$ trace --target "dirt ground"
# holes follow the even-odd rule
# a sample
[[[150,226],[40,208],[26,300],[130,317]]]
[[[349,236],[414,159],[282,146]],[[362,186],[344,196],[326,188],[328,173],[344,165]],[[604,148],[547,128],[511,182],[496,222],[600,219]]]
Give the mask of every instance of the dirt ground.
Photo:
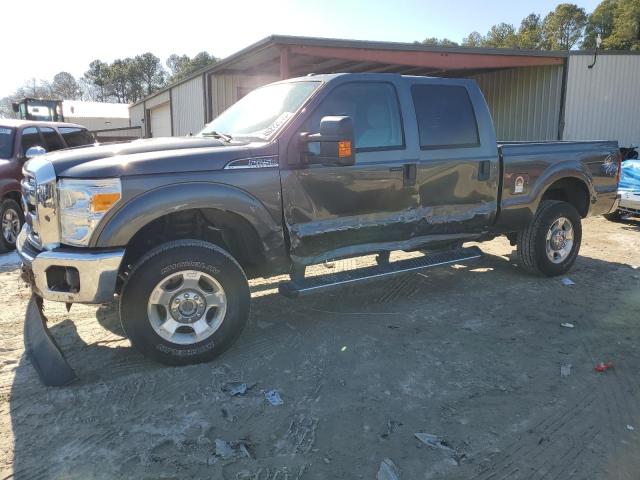
[[[11,256],[0,269],[0,292],[5,300],[0,316],[0,480],[15,478],[34,479],[193,478],[270,480],[317,479],[375,479],[381,462],[387,457],[396,465],[401,479],[639,479],[640,472],[640,223],[615,224],[598,217],[585,221],[582,253],[569,277],[576,285],[564,286],[559,279],[528,277],[514,265],[513,248],[502,238],[483,245],[487,256],[471,265],[439,268],[293,301],[275,294],[278,278],[252,282],[254,301],[250,324],[236,345],[213,363],[173,369],[148,362],[123,339],[114,306],[96,308],[74,305],[69,315],[60,304],[45,303],[52,331],[82,380],[66,388],[43,388],[23,350],[22,323],[29,292],[21,283]],[[230,396],[227,382],[246,382],[249,388],[244,395]],[[442,443],[430,447],[415,438],[418,432],[437,435]],[[273,407],[264,397],[267,390],[277,390],[285,404]],[[602,374],[594,371],[596,363],[613,361],[615,368]],[[569,321],[575,328],[560,326]]]

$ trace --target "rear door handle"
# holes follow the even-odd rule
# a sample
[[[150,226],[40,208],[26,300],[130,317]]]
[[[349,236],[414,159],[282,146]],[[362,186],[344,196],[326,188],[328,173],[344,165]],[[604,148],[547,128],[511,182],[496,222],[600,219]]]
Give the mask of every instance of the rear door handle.
[[[483,160],[485,161],[480,161],[479,165],[478,174],[478,180],[482,181],[489,180],[490,176],[491,168],[491,161],[489,160]]]
[[[403,186],[413,186],[416,184],[417,172],[417,165],[414,163],[404,164],[403,168],[404,172],[403,177]]]

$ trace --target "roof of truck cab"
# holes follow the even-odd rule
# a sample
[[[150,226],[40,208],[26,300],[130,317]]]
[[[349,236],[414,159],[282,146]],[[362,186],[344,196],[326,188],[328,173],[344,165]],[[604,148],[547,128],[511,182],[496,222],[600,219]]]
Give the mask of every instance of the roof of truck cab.
[[[78,124],[64,122],[36,121],[34,120],[8,119],[0,119],[0,126],[9,127],[39,126],[44,127],[73,127],[85,129],[87,128],[83,126]]]

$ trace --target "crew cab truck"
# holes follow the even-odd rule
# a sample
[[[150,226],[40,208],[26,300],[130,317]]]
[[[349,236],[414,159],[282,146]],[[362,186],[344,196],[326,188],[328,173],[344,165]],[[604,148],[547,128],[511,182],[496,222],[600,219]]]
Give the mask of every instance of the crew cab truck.
[[[104,303],[118,296],[121,323],[133,346],[152,359],[171,365],[208,361],[231,346],[246,325],[251,306],[247,278],[289,273],[291,280],[280,285],[280,292],[291,297],[422,268],[476,258],[482,253],[475,247],[463,248],[464,242],[488,240],[506,234],[516,246],[522,268],[529,272],[552,276],[563,274],[574,264],[581,244],[581,218],[608,213],[616,208],[619,159],[616,141],[497,143],[492,120],[481,91],[473,80],[415,77],[390,74],[330,74],[291,79],[261,87],[234,104],[194,137],[151,139],[49,154],[26,163],[23,192],[27,222],[17,244],[33,294],[25,320],[26,348],[45,383],[62,384],[76,377],[47,334],[41,299],[70,303]],[[377,266],[325,276],[305,277],[305,267],[322,261],[377,253]],[[390,250],[425,251],[421,258],[389,263]]]
[[[2,228],[0,238],[0,253],[8,252],[15,249],[16,241],[24,220],[22,209],[20,205],[21,193],[20,182],[22,178],[22,168],[25,161],[33,156],[50,151],[96,143],[92,135],[82,126],[70,123],[0,119],[0,217],[2,221]]]

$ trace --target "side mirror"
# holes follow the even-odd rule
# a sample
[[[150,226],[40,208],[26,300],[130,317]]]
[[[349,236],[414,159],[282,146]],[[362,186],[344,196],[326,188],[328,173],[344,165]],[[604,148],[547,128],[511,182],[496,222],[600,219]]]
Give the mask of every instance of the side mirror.
[[[25,157],[26,159],[30,159],[34,157],[42,155],[46,153],[46,149],[40,146],[33,146],[29,148],[28,148],[26,152],[25,153]]]
[[[355,161],[354,131],[352,118],[348,116],[324,116],[320,122],[320,132],[316,134],[301,133],[299,138],[301,145],[301,154],[302,162],[308,164],[326,164],[344,166],[354,165]],[[320,147],[319,153],[310,152],[309,143],[319,143]]]

